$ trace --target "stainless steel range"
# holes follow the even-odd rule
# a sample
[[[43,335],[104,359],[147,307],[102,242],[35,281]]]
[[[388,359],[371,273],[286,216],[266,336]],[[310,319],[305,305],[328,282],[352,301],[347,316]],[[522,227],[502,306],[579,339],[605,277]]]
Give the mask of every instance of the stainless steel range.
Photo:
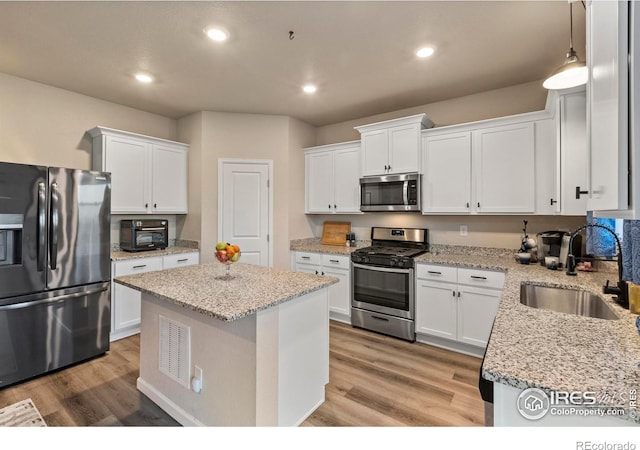
[[[428,229],[402,228],[384,228],[374,227],[371,231],[372,246],[356,250],[352,253],[351,320],[353,326],[362,328],[411,341],[415,341],[415,325],[414,258],[428,251]]]

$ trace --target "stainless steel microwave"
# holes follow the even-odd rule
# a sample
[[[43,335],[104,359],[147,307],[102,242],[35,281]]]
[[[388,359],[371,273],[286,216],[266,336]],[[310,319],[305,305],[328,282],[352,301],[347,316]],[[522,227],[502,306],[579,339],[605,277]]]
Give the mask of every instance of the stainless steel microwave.
[[[133,252],[146,250],[163,249],[168,246],[168,220],[161,220],[145,219],[143,220],[121,220],[120,225],[120,246],[123,251]]]
[[[361,211],[365,212],[372,211],[421,211],[420,196],[420,175],[416,173],[361,177],[360,179]]]

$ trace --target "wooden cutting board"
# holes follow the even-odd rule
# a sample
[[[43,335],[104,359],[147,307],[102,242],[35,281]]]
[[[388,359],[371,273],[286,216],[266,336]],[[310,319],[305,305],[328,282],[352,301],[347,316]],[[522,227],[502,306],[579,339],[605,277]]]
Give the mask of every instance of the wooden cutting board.
[[[346,234],[351,231],[351,222],[324,222],[323,227],[323,231],[321,243],[324,245],[346,246]]]

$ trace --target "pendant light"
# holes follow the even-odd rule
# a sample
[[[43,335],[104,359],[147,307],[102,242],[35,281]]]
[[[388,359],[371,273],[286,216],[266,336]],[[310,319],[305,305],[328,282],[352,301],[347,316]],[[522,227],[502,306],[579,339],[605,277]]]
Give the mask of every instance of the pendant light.
[[[544,88],[553,90],[564,89],[586,84],[588,77],[588,70],[585,63],[580,61],[573,47],[573,40],[572,3],[570,3],[570,47],[569,51],[566,55],[565,63],[553,72],[551,76],[546,79],[543,84]]]

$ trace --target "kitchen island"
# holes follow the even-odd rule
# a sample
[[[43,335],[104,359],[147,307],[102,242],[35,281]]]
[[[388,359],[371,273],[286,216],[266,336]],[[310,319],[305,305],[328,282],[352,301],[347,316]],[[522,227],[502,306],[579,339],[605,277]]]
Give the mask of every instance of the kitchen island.
[[[142,295],[142,311],[140,349],[140,375],[137,382],[137,388],[183,425],[204,426],[296,426],[324,402],[324,387],[328,383],[329,355],[328,287],[339,280],[332,278],[240,263],[231,266],[231,279],[225,278],[225,267],[217,262],[116,278],[115,282],[140,291]]]

